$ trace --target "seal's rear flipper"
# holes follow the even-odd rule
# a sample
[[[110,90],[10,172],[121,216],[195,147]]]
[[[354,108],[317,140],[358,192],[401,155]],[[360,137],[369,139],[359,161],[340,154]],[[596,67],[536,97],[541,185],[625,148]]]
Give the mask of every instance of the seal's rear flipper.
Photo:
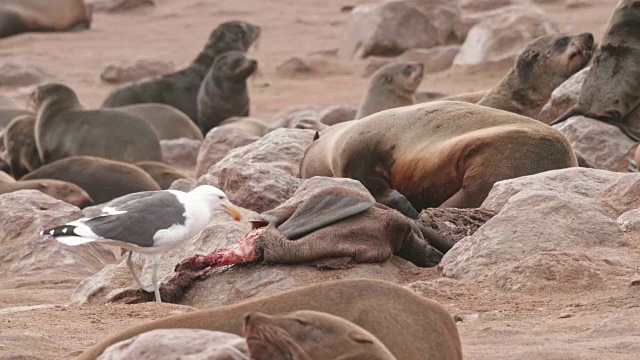
[[[328,194],[311,197],[301,203],[291,217],[279,226],[277,228],[285,237],[291,240],[296,240],[312,232],[329,225],[365,211],[374,205],[374,201],[360,199],[352,196],[336,194]]]

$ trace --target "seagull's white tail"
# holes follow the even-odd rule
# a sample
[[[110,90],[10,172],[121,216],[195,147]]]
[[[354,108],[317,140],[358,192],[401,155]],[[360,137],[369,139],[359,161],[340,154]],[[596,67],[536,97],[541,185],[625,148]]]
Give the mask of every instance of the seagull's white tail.
[[[82,237],[74,236],[56,236],[55,239],[62,243],[66,245],[73,246],[81,245],[82,244],[95,241],[95,239],[86,238]]]

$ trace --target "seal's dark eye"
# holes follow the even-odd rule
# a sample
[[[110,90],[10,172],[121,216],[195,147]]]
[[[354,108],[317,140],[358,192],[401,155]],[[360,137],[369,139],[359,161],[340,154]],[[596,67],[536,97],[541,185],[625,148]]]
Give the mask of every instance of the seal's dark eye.
[[[554,47],[558,49],[562,49],[566,47],[569,43],[570,39],[569,37],[562,37],[558,39],[557,39],[554,44]]]

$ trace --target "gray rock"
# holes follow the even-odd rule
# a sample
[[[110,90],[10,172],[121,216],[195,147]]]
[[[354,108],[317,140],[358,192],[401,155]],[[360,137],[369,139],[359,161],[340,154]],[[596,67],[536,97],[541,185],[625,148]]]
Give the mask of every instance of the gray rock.
[[[553,91],[550,98],[536,118],[544,123],[549,124],[577,103],[583,83],[589,71],[590,67],[588,66],[572,76],[564,82]]]

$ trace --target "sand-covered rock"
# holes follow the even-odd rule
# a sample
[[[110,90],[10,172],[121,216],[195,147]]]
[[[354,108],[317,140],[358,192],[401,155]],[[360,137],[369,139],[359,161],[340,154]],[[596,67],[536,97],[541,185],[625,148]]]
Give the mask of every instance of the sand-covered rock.
[[[135,59],[127,60],[114,64],[107,64],[99,77],[105,82],[117,84],[131,82],[151,77],[159,76],[171,73],[175,71],[175,65],[173,62],[154,58],[137,58]]]
[[[627,172],[629,164],[629,151],[636,143],[627,136],[617,127],[598,120],[593,119],[582,116],[576,116],[553,126],[565,135],[571,144],[573,149],[595,168],[613,171],[623,172]]]
[[[351,12],[351,19],[343,38],[343,41],[338,53],[339,59],[348,60],[368,57],[372,55],[385,56],[393,56],[401,54],[405,50],[413,48],[426,48],[459,42],[454,33],[455,24],[460,20],[460,11],[457,5],[457,1],[447,0],[399,0],[383,2],[378,4],[365,4],[356,6]]]
[[[241,129],[233,128],[217,127],[208,132],[199,150],[197,158],[197,163],[195,173],[198,178],[207,172],[209,168],[221,160],[233,149],[247,145],[259,139],[259,137]]]
[[[119,360],[123,359],[154,360],[193,359],[214,360],[249,360],[248,348],[244,338],[234,334],[197,329],[161,329],[149,331],[107,347],[98,360]]]
[[[617,220],[620,215],[640,206],[640,174],[621,174],[594,169],[573,168],[547,172],[496,183],[482,206],[500,212],[471,236],[460,241],[445,256],[441,264],[445,276],[462,280],[487,280],[502,290],[531,292],[550,291],[580,291],[597,289],[618,283],[633,273],[635,264],[640,260],[640,244],[635,239],[640,232],[625,233]]]
[[[106,265],[115,261],[115,257],[110,249],[101,245],[87,244],[76,247],[67,246],[49,237],[41,236],[39,231],[83,217],[83,213],[76,207],[55,199],[36,190],[22,190],[0,196],[0,275],[0,284],[5,287],[22,286],[51,283],[70,282],[78,281],[97,272]]]
[[[470,28],[459,52],[452,63],[458,66],[468,66],[514,59],[531,41],[540,36],[556,33],[558,28],[557,24],[541,9],[532,5],[514,5],[478,14],[466,20],[468,24],[474,23]]]
[[[577,103],[583,83],[589,71],[590,67],[588,66],[572,76],[564,82],[553,91],[549,100],[542,109],[537,119],[547,124],[549,124]]]
[[[25,63],[18,63],[10,61],[0,64],[0,86],[27,86],[36,85],[57,79],[49,70],[37,64]]]
[[[474,233],[497,213],[496,211],[481,208],[471,209],[443,208],[428,208],[422,210],[418,219],[422,224],[435,231],[450,243],[456,243],[462,239]]]

